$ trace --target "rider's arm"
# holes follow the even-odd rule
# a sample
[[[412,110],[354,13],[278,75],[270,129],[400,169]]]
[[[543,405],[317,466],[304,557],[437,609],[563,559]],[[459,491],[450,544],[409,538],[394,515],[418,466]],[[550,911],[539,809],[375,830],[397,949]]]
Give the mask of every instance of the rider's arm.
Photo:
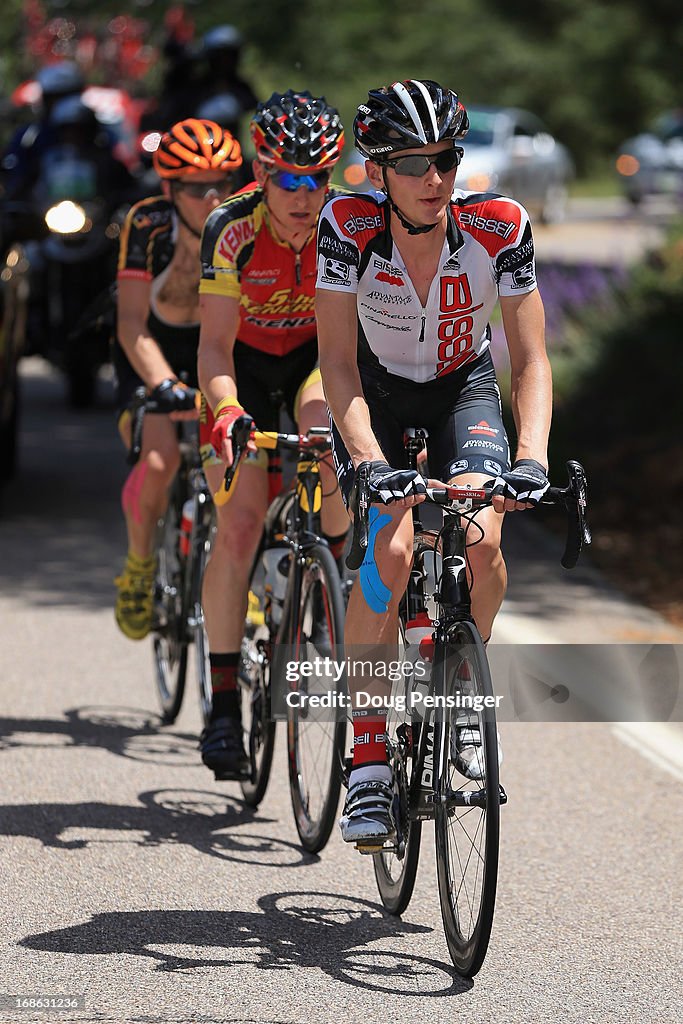
[[[540,293],[536,289],[521,296],[501,296],[500,300],[503,322],[511,362],[511,405],[518,436],[516,459],[533,459],[547,468],[548,462],[547,449],[552,407],[552,381],[550,364],[546,354],[544,332],[544,312]]]
[[[326,399],[334,420],[355,466],[364,461],[384,460],[384,456],[372,430],[368,407],[363,394],[357,363],[357,336],[358,329],[356,295],[321,289],[317,289],[315,302],[321,373]]]
[[[117,309],[118,339],[131,365],[150,390],[159,385],[163,380],[176,377],[154,338],[150,335],[147,326],[150,304],[151,287],[149,281],[123,278],[119,278],[117,289]]]
[[[198,373],[200,387],[210,407],[214,410],[220,401],[228,396],[237,396],[233,351],[239,323],[239,302],[237,298],[213,294],[200,294],[200,336],[198,354]]]

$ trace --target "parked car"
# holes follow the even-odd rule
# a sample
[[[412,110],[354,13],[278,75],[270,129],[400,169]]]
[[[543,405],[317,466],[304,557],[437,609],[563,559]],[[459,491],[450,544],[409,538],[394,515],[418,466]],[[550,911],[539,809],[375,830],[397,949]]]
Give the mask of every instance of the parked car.
[[[508,195],[522,203],[533,218],[549,223],[560,220],[565,216],[568,185],[574,174],[574,165],[568,150],[551,135],[540,120],[533,114],[521,109],[467,105],[470,127],[463,144],[465,152],[456,180],[458,187],[468,190],[492,191]]]
[[[635,206],[651,195],[670,195],[683,202],[683,108],[664,113],[654,122],[650,131],[642,133],[625,141],[620,147],[616,162],[616,168],[625,195]]]
[[[456,187],[476,191],[491,191],[513,197],[525,206],[533,218],[538,218],[545,223],[561,220],[565,213],[568,185],[574,174],[574,164],[567,149],[553,137],[535,115],[521,109],[467,105],[471,128],[462,143],[465,153],[456,178]],[[370,187],[364,172],[364,159],[356,151],[349,156],[343,170],[343,183],[354,190],[366,190]]]

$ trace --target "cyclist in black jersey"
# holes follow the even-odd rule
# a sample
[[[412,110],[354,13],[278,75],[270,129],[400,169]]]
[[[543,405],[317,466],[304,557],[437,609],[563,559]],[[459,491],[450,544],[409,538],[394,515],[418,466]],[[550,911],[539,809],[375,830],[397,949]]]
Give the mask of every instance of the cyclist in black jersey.
[[[124,634],[134,640],[147,636],[152,623],[152,589],[155,567],[152,552],[155,524],[163,511],[168,487],[178,467],[180,459],[174,420],[197,418],[197,352],[199,337],[200,236],[206,216],[233,190],[233,175],[243,162],[238,141],[215,122],[192,118],[177,123],[163,136],[152,160],[162,183],[163,195],[144,200],[131,208],[122,231],[118,275],[117,309],[118,337],[114,358],[118,387],[119,430],[125,445],[130,447],[130,418],[127,409],[135,389],[143,383],[168,413],[145,418],[141,457],[122,489],[122,505],[128,533],[128,552],[124,568],[117,580],[116,621]]]
[[[347,644],[396,643],[398,602],[405,589],[412,553],[411,506],[422,501],[426,483],[418,473],[406,470],[402,440],[404,427],[427,427],[429,470],[439,480],[477,487],[488,478],[496,480],[494,506],[482,512],[470,532],[468,554],[473,576],[472,607],[481,636],[488,638],[506,588],[506,570],[500,547],[502,513],[534,506],[548,487],[546,450],[551,416],[551,372],[545,350],[543,306],[535,283],[533,238],[526,211],[514,201],[492,194],[468,193],[453,188],[469,118],[456,94],[432,81],[409,80],[371,91],[353,123],[356,146],[366,158],[366,172],[377,193],[334,198],[321,213],[318,238],[319,261],[316,304],[323,383],[334,422],[334,450],[341,486],[348,500],[359,465],[369,462],[373,500],[386,507],[371,509],[370,543],[365,563],[350,598],[345,636]],[[348,796],[340,825],[345,842],[376,838],[380,844],[394,835],[385,737],[386,711],[368,713],[354,708],[354,755]],[[517,433],[516,455],[512,469],[491,357],[488,320],[499,301],[511,363],[511,398]],[[386,682],[374,679],[364,690],[385,696]]]

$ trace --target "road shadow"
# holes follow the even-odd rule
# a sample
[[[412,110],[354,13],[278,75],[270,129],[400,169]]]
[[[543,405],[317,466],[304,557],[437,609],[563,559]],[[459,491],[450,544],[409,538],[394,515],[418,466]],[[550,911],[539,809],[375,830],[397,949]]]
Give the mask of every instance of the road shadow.
[[[431,932],[431,928],[406,922],[385,913],[376,903],[340,894],[301,891],[269,894],[258,899],[259,912],[235,911],[143,911],[97,914],[83,924],[28,936],[18,943],[22,947],[47,953],[69,953],[80,956],[130,954],[148,958],[156,971],[177,973],[209,968],[243,970],[245,964],[262,971],[322,970],[330,977],[353,988],[419,998],[462,994],[472,988],[472,982],[458,976],[451,964],[418,955],[410,949],[418,935]],[[399,938],[404,940],[408,951],[398,953],[389,948],[375,948],[374,944]]]
[[[238,798],[218,792],[189,789],[164,789],[139,793],[138,805],[120,805],[94,801],[79,803],[47,803],[0,806],[0,834],[11,837],[23,837],[38,840],[44,847],[66,851],[78,851],[100,844],[127,844],[142,847],[182,846],[192,849],[202,854],[233,862],[268,867],[297,867],[316,862],[320,858],[308,854],[296,844],[274,838],[268,832],[275,819],[264,816]]]
[[[3,570],[3,585],[7,592],[41,606],[66,605],[105,607],[113,604],[113,577],[120,568],[126,549],[125,529],[120,507],[120,490],[127,474],[124,451],[116,430],[113,386],[110,381],[99,380],[98,405],[88,410],[71,410],[65,402],[63,382],[56,373],[43,368],[41,362],[31,359],[21,373],[21,412],[19,442],[19,467],[16,477],[0,491],[0,560]]]
[[[89,706],[64,710],[64,718],[52,719],[0,717],[0,752],[17,748],[71,747],[104,749],[117,756],[167,766],[193,766],[200,763],[196,735],[164,727],[160,715],[144,709],[115,706]]]

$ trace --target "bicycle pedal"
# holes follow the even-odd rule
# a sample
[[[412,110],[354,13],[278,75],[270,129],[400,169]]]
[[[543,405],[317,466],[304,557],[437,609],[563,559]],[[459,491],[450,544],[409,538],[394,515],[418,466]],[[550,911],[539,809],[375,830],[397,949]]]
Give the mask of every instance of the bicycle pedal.
[[[505,805],[508,801],[508,797],[506,792],[503,786],[499,783],[499,799],[500,805]]]
[[[214,771],[214,777],[215,781],[234,781],[241,782],[250,780],[251,774],[249,770],[240,772],[238,771]]]
[[[364,855],[374,855],[380,853],[383,848],[383,844],[375,845],[366,844],[362,844],[358,843],[355,848],[358,852]]]

